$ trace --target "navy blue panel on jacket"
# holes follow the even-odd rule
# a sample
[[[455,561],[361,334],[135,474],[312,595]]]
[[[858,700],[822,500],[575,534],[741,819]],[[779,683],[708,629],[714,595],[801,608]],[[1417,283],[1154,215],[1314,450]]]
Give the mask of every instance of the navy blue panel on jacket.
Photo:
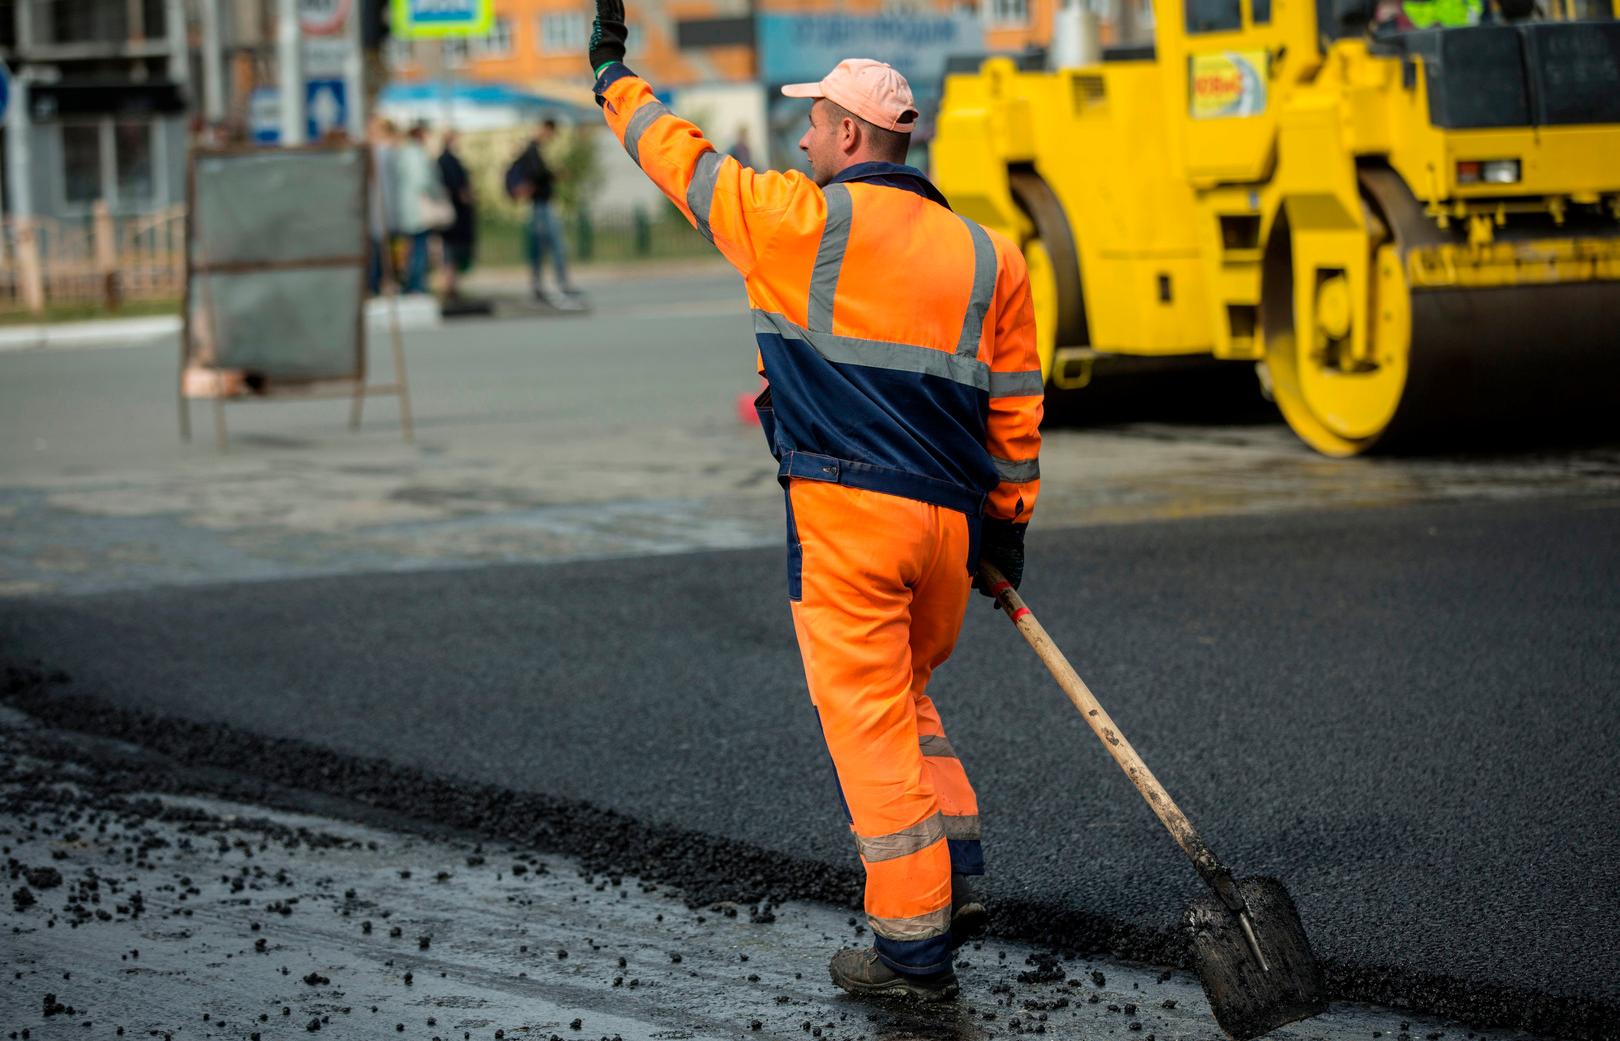
[[[986,494],[996,486],[1000,478],[984,449],[989,395],[983,390],[939,377],[827,360],[803,340],[785,338],[778,332],[757,331],[756,338],[772,389],[766,434],[781,465],[780,476],[827,480],[925,501],[979,518]]]

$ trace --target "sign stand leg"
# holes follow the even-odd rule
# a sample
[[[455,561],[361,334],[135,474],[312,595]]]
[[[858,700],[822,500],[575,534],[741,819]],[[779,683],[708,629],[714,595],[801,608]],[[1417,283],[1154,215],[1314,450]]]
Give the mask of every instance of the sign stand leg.
[[[364,378],[355,382],[355,390],[353,395],[349,425],[351,432],[358,433],[361,427],[363,405],[367,390],[366,382]]]
[[[225,379],[222,371],[217,366],[214,370],[215,376],[215,393],[213,397],[216,439],[218,448],[222,451],[228,449],[228,441],[225,418]]]
[[[413,443],[414,435],[404,351],[399,322],[397,299],[397,294],[392,301],[390,328],[397,389],[400,405],[402,433],[405,443]]]
[[[183,441],[189,442],[191,438],[189,407],[189,402],[184,392],[184,383],[182,375],[178,396],[180,433]]]

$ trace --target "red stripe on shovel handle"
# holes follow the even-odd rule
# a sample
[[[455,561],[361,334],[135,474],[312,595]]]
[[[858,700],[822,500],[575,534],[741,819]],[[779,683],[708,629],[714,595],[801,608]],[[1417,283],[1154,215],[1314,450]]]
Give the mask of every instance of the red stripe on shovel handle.
[[[1027,607],[1020,607],[1010,615],[1011,619],[1015,623],[1024,617],[1029,615],[1033,612]]]

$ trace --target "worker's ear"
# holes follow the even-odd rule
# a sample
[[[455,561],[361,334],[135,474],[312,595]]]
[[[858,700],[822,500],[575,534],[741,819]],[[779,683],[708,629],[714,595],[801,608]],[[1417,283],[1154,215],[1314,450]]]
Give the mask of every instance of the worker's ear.
[[[839,143],[842,150],[847,154],[852,154],[860,145],[860,129],[853,117],[847,115],[841,118],[839,129]]]

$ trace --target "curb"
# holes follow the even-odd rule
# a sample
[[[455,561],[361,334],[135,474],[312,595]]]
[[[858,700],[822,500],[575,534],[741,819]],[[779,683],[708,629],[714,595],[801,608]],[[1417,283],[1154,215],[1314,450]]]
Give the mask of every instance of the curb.
[[[180,335],[181,317],[175,314],[126,319],[106,319],[67,323],[46,323],[0,329],[0,353],[74,349],[142,346],[156,339]],[[400,330],[407,331],[436,328],[442,324],[437,299],[429,294],[415,294],[410,296],[373,298],[366,301],[367,328],[373,332],[387,332],[390,301],[398,299]]]

